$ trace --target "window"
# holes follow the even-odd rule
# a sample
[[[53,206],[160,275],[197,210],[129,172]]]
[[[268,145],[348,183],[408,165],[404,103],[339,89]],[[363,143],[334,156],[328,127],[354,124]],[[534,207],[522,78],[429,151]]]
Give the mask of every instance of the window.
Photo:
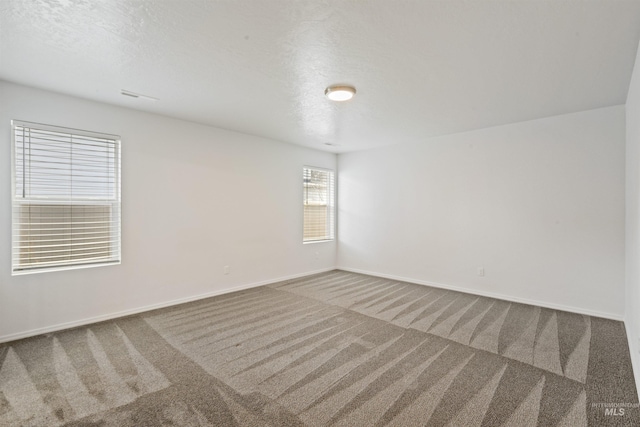
[[[12,274],[121,262],[120,217],[120,139],[116,136],[25,122],[12,121],[12,154],[13,178],[12,201]]]
[[[330,170],[307,167],[303,167],[303,190],[304,221],[303,242],[310,242],[328,240],[334,240],[334,185],[334,172]]]

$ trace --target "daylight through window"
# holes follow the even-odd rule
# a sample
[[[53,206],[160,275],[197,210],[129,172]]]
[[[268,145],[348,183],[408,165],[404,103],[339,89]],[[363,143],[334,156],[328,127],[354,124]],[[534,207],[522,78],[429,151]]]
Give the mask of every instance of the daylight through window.
[[[13,121],[13,169],[12,226],[12,270],[14,274],[18,273],[120,262],[121,245],[120,224],[120,139],[116,136],[25,122]]]
[[[334,214],[335,185],[334,172],[330,170],[315,168],[303,167],[303,190],[304,222],[303,241],[308,242],[334,239],[334,231],[335,227]]]

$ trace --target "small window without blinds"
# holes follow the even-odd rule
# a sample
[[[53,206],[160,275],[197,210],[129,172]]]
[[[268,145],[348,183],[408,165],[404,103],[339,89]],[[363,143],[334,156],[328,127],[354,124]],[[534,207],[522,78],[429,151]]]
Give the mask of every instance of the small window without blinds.
[[[303,242],[308,242],[328,240],[333,240],[335,227],[334,214],[335,185],[334,172],[330,170],[307,167],[303,167],[303,196],[304,218]]]
[[[15,274],[121,262],[120,138],[116,136],[25,122],[12,121],[13,153],[12,230],[12,271]]]

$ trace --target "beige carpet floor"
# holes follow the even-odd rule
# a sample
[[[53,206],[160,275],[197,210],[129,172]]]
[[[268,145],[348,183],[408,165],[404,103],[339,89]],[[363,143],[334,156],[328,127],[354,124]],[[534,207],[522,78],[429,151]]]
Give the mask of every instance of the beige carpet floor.
[[[620,322],[351,273],[334,271],[105,322],[0,345],[0,426],[388,426],[640,426],[640,412],[624,327]]]

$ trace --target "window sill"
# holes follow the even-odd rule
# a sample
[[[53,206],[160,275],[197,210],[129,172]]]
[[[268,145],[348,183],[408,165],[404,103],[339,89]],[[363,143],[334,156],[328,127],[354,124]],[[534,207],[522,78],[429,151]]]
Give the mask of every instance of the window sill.
[[[70,265],[62,266],[20,269],[12,271],[11,276],[17,276],[44,273],[82,269],[101,267],[115,265],[120,265],[122,261],[118,260],[119,261],[112,261],[97,263],[91,263]]]
[[[334,239],[326,239],[322,240],[318,240],[308,241],[303,241],[303,244],[311,244],[320,243],[333,242],[336,240]]]

